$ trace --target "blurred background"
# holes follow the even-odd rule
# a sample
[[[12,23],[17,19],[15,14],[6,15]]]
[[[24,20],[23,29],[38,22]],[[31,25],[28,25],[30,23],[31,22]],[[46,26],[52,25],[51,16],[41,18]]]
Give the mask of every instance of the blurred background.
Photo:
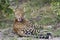
[[[17,7],[17,6],[21,5],[20,6],[24,8],[25,16],[25,18],[29,20],[33,25],[35,25],[36,30],[42,31],[43,30],[48,30],[48,32],[52,32],[55,37],[60,37],[60,0],[0,0],[0,28],[1,30],[4,29],[12,27],[11,28],[13,27],[14,19],[14,14],[13,9],[14,11]]]

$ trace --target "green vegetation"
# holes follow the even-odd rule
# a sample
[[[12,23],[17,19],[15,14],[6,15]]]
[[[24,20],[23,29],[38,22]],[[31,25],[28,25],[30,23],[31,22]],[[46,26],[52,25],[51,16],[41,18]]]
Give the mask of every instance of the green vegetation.
[[[7,14],[11,13],[9,14],[13,13],[13,10],[10,8],[9,7],[10,5],[9,0],[0,0],[0,11],[4,13],[9,13]]]
[[[60,0],[29,0],[26,2],[23,1],[23,3],[19,4],[26,9],[24,9],[25,13],[25,17],[30,20],[32,20],[32,21],[34,24],[34,26],[36,22],[38,25],[54,25],[57,23],[57,24],[60,23]],[[3,28],[11,27],[13,23],[14,22],[9,21],[10,22],[5,22],[5,20],[12,20],[13,21],[14,19],[14,13],[12,9],[10,7],[11,5],[9,4],[11,4],[9,0],[0,0],[0,28],[4,29]],[[55,35],[58,35],[60,32],[58,29],[55,33],[54,31]],[[17,5],[19,1],[15,0],[13,0],[16,4]],[[51,32],[54,32],[50,29],[47,29]],[[43,27],[44,26],[42,26],[42,27]],[[52,29],[53,29],[53,28],[52,27]]]

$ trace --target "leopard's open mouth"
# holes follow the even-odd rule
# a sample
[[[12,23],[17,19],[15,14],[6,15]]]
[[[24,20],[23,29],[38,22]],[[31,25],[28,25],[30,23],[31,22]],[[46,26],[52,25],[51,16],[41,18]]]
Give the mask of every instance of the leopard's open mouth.
[[[17,20],[20,22],[24,21],[23,20],[23,18],[18,18]]]

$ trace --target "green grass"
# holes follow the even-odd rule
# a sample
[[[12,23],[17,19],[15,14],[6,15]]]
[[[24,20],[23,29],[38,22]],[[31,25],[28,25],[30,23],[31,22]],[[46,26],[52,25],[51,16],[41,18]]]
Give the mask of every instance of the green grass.
[[[60,29],[56,31],[54,33],[55,36],[60,37]]]
[[[25,3],[21,4],[22,5],[22,7],[26,8],[24,10],[25,10],[25,15],[27,19],[30,19],[30,18],[36,18],[37,16],[41,16],[41,19],[39,21],[33,20],[33,22],[34,24],[37,23],[39,25],[41,24],[41,25],[53,25],[58,21],[60,22],[60,20],[57,20],[60,19],[60,16],[57,16],[58,13],[60,15],[60,8],[59,7],[60,5],[58,5],[59,3],[57,2],[57,3],[51,3],[51,5],[47,5],[47,6],[51,6],[51,10],[49,10],[45,8],[46,10],[41,10],[41,13],[39,10],[42,8],[43,9],[44,7],[46,7],[46,6],[44,6],[44,4],[45,2],[43,3],[43,1],[40,0],[32,0]],[[0,22],[0,28],[7,28],[7,27],[11,27],[12,25],[11,24],[8,24],[9,22],[8,23],[5,23],[5,22]],[[9,14],[9,16],[7,17],[9,20],[14,20],[14,13],[13,14]],[[54,32],[54,35],[60,35],[60,30],[57,30],[56,32]],[[50,31],[53,32],[51,29],[46,29]],[[31,16],[32,13],[34,14]],[[34,13],[33,12],[34,11]],[[57,19],[57,18],[59,18]],[[48,7],[49,8],[49,7]],[[37,12],[36,12],[37,11]],[[38,11],[39,11],[39,12]],[[13,23],[12,23],[13,24]]]

